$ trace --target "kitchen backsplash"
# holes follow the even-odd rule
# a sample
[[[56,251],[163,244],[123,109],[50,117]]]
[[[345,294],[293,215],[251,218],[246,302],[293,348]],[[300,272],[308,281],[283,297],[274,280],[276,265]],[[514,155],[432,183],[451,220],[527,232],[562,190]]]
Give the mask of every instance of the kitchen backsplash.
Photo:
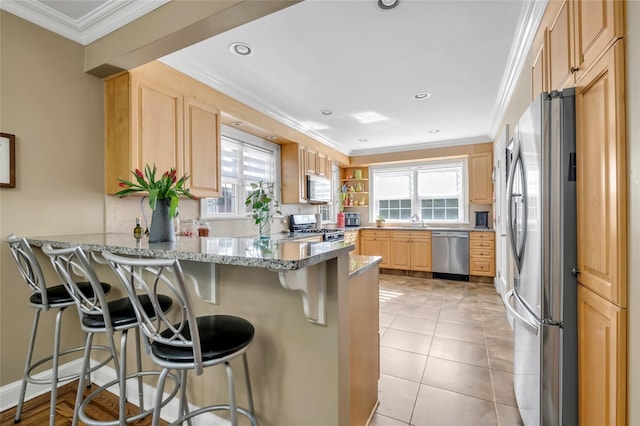
[[[124,233],[132,232],[136,217],[142,217],[141,210],[141,197],[133,196],[121,198],[107,195],[105,199],[105,232]],[[213,219],[207,220],[211,228],[210,236],[225,237],[245,237],[256,236],[258,232],[251,219],[247,218],[219,219]],[[317,210],[316,206],[301,204],[288,204],[279,206],[283,217],[276,217],[272,227],[272,233],[279,233],[289,228],[287,219],[290,214],[315,214]],[[177,220],[185,220],[194,219],[199,222],[200,208],[200,201],[181,199],[179,207],[180,213]],[[145,198],[144,209],[147,220],[151,220],[151,211]],[[143,228],[145,226],[143,218]]]

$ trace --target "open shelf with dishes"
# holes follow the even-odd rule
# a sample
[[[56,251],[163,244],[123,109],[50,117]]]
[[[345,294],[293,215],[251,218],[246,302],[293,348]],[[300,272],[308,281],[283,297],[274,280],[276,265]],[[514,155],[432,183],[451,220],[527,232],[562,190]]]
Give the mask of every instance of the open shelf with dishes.
[[[349,167],[340,169],[340,180],[341,186],[340,191],[344,201],[343,208],[368,207],[369,205],[369,190],[368,167]]]

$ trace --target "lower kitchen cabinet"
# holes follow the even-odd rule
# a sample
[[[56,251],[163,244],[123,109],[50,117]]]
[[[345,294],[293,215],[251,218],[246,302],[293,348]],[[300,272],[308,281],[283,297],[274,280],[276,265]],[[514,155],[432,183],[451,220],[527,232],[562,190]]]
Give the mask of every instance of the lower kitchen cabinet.
[[[350,254],[355,255],[360,255],[359,232],[358,230],[353,230],[355,231],[345,231],[345,242],[348,243],[352,244],[356,247],[350,253]]]
[[[469,275],[492,277],[495,277],[495,233],[490,232],[473,231],[469,233]]]
[[[390,268],[390,243],[391,231],[385,230],[360,230],[360,250],[362,255],[375,256],[381,256],[383,261],[378,265],[382,268]]]
[[[432,254],[431,245],[431,231],[394,231],[390,240],[390,263],[389,268],[416,271],[422,271],[431,272],[431,258]]]
[[[578,285],[578,346],[579,420],[581,425],[625,425],[627,404],[626,383],[627,314],[626,309],[617,306],[582,285]]]

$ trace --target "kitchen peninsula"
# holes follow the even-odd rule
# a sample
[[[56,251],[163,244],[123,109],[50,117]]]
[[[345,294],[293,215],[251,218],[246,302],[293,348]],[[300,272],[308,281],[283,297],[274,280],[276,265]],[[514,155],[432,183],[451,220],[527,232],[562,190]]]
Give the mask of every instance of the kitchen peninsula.
[[[197,314],[227,314],[240,316],[252,322],[256,329],[256,339],[248,354],[256,413],[261,425],[364,425],[377,405],[378,348],[378,266],[381,258],[373,256],[349,256],[352,245],[341,242],[322,243],[234,238],[191,238],[179,237],[176,243],[149,244],[145,238],[138,242],[128,234],[87,234],[27,238],[32,246],[40,247],[47,243],[55,247],[68,247],[78,245],[91,254],[100,279],[115,283],[115,278],[109,268],[101,263],[100,252],[104,250],[123,255],[180,259],[185,272],[193,281],[193,301]],[[189,380],[190,403],[201,406],[226,397],[225,376],[215,368]],[[244,405],[243,377],[237,373],[239,405]],[[145,359],[148,368],[152,368],[150,361]]]

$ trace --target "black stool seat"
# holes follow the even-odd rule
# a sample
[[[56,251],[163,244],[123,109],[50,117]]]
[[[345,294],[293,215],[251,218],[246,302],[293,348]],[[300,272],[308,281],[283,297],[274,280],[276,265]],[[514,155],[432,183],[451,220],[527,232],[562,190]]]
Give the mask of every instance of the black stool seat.
[[[112,325],[116,328],[136,323],[138,322],[134,309],[128,297],[117,300],[108,303],[108,308],[111,318]],[[82,318],[83,325],[90,328],[105,328],[105,321],[103,315],[87,315]],[[148,295],[140,295],[138,298],[147,316],[154,317],[156,313]],[[168,312],[172,305],[173,301],[169,296],[159,294],[157,299],[162,312]]]
[[[75,303],[73,298],[72,298],[63,284],[58,285],[46,288],[47,298],[49,304],[55,304],[68,303],[72,304]],[[83,295],[89,297],[93,297],[93,290],[89,282],[79,282],[78,286]],[[41,305],[43,302],[41,293],[34,293],[30,298],[31,304]],[[109,292],[111,288],[111,285],[107,283],[100,283],[105,294]]]
[[[248,321],[242,318],[226,315],[212,315],[196,318],[199,335],[203,362],[221,358],[236,353],[250,344],[255,332],[253,325]],[[154,342],[151,346],[152,353],[160,359],[172,362],[194,362],[193,347],[180,347]],[[191,338],[190,328],[184,327],[181,334],[187,339]],[[174,336],[174,331],[169,329],[161,333],[164,338]]]

